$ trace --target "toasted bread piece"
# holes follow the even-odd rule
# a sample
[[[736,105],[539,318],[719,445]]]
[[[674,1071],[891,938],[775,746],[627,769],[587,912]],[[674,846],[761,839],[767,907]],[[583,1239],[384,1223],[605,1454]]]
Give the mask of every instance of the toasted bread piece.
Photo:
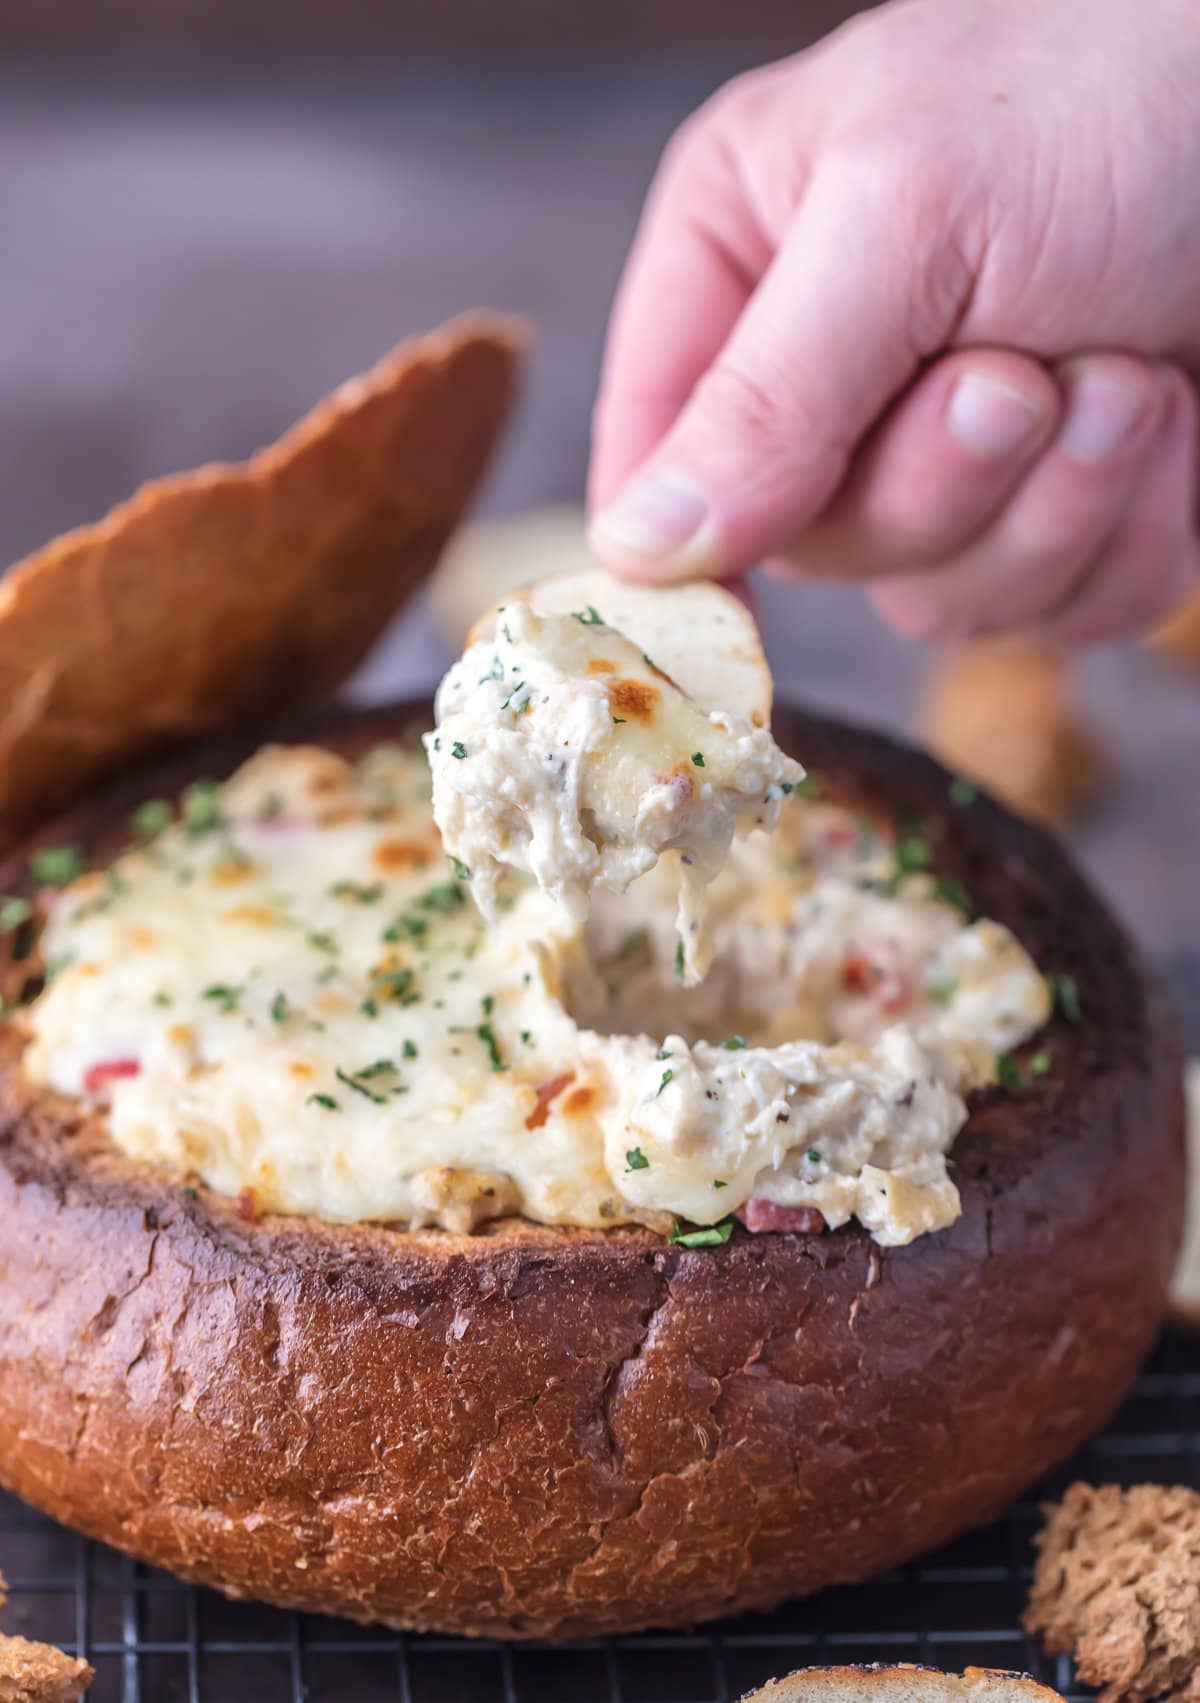
[[[151,483],[100,522],[68,533],[15,567],[0,586],[0,846],[117,766],[153,746],[297,702],[323,698],[352,672],[410,590],[429,572],[477,482],[509,405],[520,338],[512,323],[477,314],[400,347],[364,376],[347,382],[275,444],[240,465],[215,465]]]
[[[1102,1703],[1144,1703],[1159,1696],[1191,1700],[1200,1695],[1200,1493],[1187,1488],[1156,1485],[1094,1487],[1078,1482],[1069,1487],[1060,1504],[1046,1506],[1047,1522],[1036,1541],[1039,1554],[1024,1623],[1052,1652],[1072,1654],[1081,1679],[1102,1688]]]
[[[1183,1244],[1172,1281],[1169,1302],[1172,1316],[1181,1322],[1200,1328],[1200,1059],[1192,1059],[1187,1066],[1188,1193]]]
[[[54,1646],[17,1637],[0,1635],[0,1703],[75,1703],[87,1690],[95,1677],[94,1670],[84,1661],[70,1657]]]
[[[763,651],[758,627],[748,607],[722,586],[711,582],[655,587],[621,581],[597,568],[585,572],[557,575],[520,588],[509,599],[527,601],[538,615],[567,614],[593,607],[607,624],[630,640],[704,711],[728,711],[758,728],[769,726],[774,683]],[[473,625],[468,637],[471,642],[489,632],[495,617],[491,610]]]
[[[1062,829],[1101,791],[1109,765],[1101,743],[1072,704],[1068,657],[1059,649],[1029,641],[1002,644],[966,646],[939,659],[930,675],[920,716],[921,730],[931,750],[949,767],[981,784],[1023,816]]]
[[[862,1698],[877,1703],[1006,1703],[1061,1703],[1060,1695],[1022,1673],[968,1667],[961,1676],[913,1664],[850,1666],[805,1669],[772,1682],[745,1697],[742,1703],[857,1703]]]
[[[1150,635],[1148,642],[1151,649],[1186,668],[1195,669],[1200,668],[1200,590],[1198,590],[1171,616]]]

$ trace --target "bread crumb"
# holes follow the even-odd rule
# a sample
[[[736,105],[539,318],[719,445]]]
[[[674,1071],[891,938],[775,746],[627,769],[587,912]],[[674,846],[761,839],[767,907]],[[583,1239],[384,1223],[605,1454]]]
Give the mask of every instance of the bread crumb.
[[[75,1703],[89,1687],[94,1677],[94,1670],[85,1662],[68,1656],[56,1647],[18,1637],[0,1635],[0,1703]]]
[[[933,753],[951,769],[982,784],[1019,814],[1060,828],[1068,825],[1101,789],[1110,766],[1101,744],[1072,702],[1070,668],[1066,653],[1050,645],[1026,640],[965,646],[939,659],[930,675],[921,712],[921,732]]]
[[[1024,1626],[1041,1637],[1049,1652],[1072,1654],[1081,1680],[1103,1688],[1100,1703],[1143,1703],[1163,1696],[1171,1703],[1200,1703],[1200,1494],[1188,1488],[1145,1485],[1124,1488],[1072,1484],[1059,1505],[1046,1505],[1047,1523],[1035,1541],[1039,1553]]]

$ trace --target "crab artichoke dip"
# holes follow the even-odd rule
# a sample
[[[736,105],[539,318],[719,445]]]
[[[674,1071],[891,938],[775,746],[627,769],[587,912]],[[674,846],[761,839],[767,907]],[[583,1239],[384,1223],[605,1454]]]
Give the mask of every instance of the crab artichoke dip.
[[[429,769],[416,748],[383,744],[354,762],[317,747],[265,747],[226,782],[145,804],[134,819],[135,843],[104,871],[58,870],[41,943],[49,980],[26,1014],[25,1072],[37,1083],[105,1110],[114,1141],[131,1156],[164,1163],[267,1211],[464,1230],[509,1213],[554,1225],[644,1224],[692,1244],[727,1240],[735,1216],[752,1229],[835,1227],[855,1216],[881,1244],[899,1244],[954,1220],[959,1202],[945,1157],[966,1116],[963,1093],[995,1076],[996,1059],[1048,1016],[1043,980],[1011,933],[990,921],[968,922],[925,870],[902,866],[890,825],[874,825],[801,786],[779,801],[778,831],[738,838],[707,892],[713,967],[700,985],[687,987],[672,911],[676,873],[664,858],[619,894],[597,890],[584,926],[526,875],[510,876],[488,923],[468,897],[468,870],[446,860],[431,813]]]

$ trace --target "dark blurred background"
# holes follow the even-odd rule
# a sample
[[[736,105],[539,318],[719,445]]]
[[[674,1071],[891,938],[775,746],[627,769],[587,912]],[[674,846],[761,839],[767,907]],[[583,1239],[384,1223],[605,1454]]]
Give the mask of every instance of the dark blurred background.
[[[609,301],[657,155],[677,122],[732,73],[805,45],[855,8],[829,0],[456,0],[418,6],[347,0],[0,0],[0,559],[10,562],[66,526],[97,516],[146,477],[250,451],[400,338],[477,303],[530,315],[539,333],[523,410],[483,500],[482,512],[505,513],[582,494],[591,406]],[[1084,857],[1150,942],[1165,949],[1200,936],[1189,854],[1200,836],[1200,689],[1126,649],[1088,657],[1079,688],[1118,758],[1118,784],[1079,839]],[[858,718],[904,729],[928,657],[887,635],[852,588],[766,588],[767,630],[782,689]],[[367,695],[430,685],[445,663],[444,645],[420,608],[406,615],[360,683]]]

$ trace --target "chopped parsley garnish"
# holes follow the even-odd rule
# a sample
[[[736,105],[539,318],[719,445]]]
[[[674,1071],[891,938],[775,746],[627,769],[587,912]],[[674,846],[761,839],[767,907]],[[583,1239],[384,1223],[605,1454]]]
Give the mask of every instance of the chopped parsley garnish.
[[[927,985],[926,992],[930,1001],[940,1006],[947,1006],[952,1002],[959,990],[960,984],[956,978],[950,976],[932,981]]]
[[[270,1007],[270,1014],[273,1021],[277,1024],[283,1023],[290,1015],[290,1007],[286,995],[280,991],[275,994]]]
[[[427,918],[404,913],[383,931],[382,938],[386,943],[393,944],[397,943],[406,935],[414,940],[423,937],[427,931],[429,924]]]
[[[350,899],[362,904],[376,903],[383,895],[384,888],[381,882],[363,884],[347,879],[334,883],[330,889],[332,896]]]
[[[486,1018],[491,1015],[494,1007],[494,996],[490,994],[483,996],[481,1002],[483,1014]]]
[[[409,1061],[418,1057],[418,1049],[416,1043],[409,1039],[405,1039],[402,1048],[402,1056]]]
[[[520,1030],[520,1039],[523,1045],[530,1045],[533,1041],[533,1035],[531,1031],[527,1030]]]
[[[376,1104],[387,1104],[388,1094],[376,1092],[364,1078],[370,1078],[378,1073],[378,1067],[371,1066],[357,1073],[349,1073],[339,1067],[335,1069],[335,1076],[347,1087]],[[393,1068],[385,1064],[384,1068]]]
[[[614,725],[624,725],[628,719],[613,715],[611,719]]]
[[[35,852],[30,859],[30,871],[35,881],[49,885],[66,886],[84,871],[84,861],[77,847],[70,845],[43,848]]]
[[[658,1088],[652,1098],[657,1099],[663,1092],[673,1079],[674,1071],[668,1068],[662,1075]]]
[[[410,992],[414,979],[413,972],[409,967],[395,971],[383,972],[373,978],[376,992],[384,997],[403,1001]]]
[[[605,624],[594,606],[588,605],[584,611],[573,611],[574,618],[582,624],[587,625],[600,625]]]
[[[730,1241],[734,1222],[732,1218],[728,1218],[715,1225],[689,1231],[683,1231],[678,1221],[672,1230],[669,1240],[673,1243],[686,1248],[696,1248],[722,1245]]]
[[[465,897],[462,887],[456,882],[445,882],[432,887],[419,897],[416,902],[421,908],[447,914],[464,902]]]
[[[1081,1006],[1077,980],[1072,976],[1067,974],[1049,973],[1044,978],[1047,991],[1053,1005],[1069,1022],[1076,1023],[1081,1020]]]
[[[455,857],[451,857],[450,861],[455,875],[459,881],[467,882],[471,879],[471,869],[461,860]]]
[[[1020,1065],[1011,1055],[1003,1054],[998,1054],[996,1058],[996,1074],[998,1083],[1007,1089],[1017,1089],[1023,1085],[1023,1076]]]
[[[949,796],[954,804],[965,807],[972,804],[978,799],[978,789],[970,780],[962,776],[955,776],[950,783]]]
[[[704,757],[701,752],[697,751],[691,755],[691,761],[693,765],[702,768],[706,766]]]
[[[223,822],[217,796],[217,783],[206,780],[196,782],[184,792],[181,803],[182,816],[185,830],[190,837],[195,837],[218,828]]]
[[[746,1044],[744,1037],[734,1034],[721,1043],[723,1049],[732,1051],[745,1049]]]
[[[309,932],[306,937],[307,941],[314,949],[329,954],[336,954],[340,949],[337,941],[332,935],[322,932]]]
[[[718,1179],[714,1179],[712,1184],[713,1190],[721,1190],[726,1188],[729,1184],[724,1180]]]
[[[462,760],[466,758],[468,754],[465,744],[460,741],[456,741],[452,744],[451,753],[452,757],[458,760]]]
[[[485,1046],[488,1052],[492,1070],[497,1072],[503,1070],[505,1066],[492,1024],[487,1021],[477,1026],[475,1033]]]
[[[685,957],[683,940],[681,939],[677,941],[675,956],[675,971],[676,979],[682,981],[684,976],[685,968]]]
[[[823,1163],[823,1157],[819,1150],[812,1148],[808,1148],[806,1156],[809,1162],[818,1165]]]
[[[524,714],[530,709],[531,701],[527,684],[523,680],[516,683],[502,702],[500,708],[507,709],[511,706],[514,714]],[[455,756],[466,755],[465,749],[456,745],[453,752]],[[522,691],[526,694],[524,701],[520,703],[513,702]]]
[[[895,858],[897,869],[903,873],[913,873],[927,868],[931,860],[931,856],[927,843],[917,835],[910,835],[900,840],[895,847]]]
[[[202,997],[216,1003],[220,1011],[227,1013],[235,1011],[244,990],[239,987],[226,984],[213,984],[204,990]]]
[[[170,823],[172,816],[172,806],[167,800],[153,799],[145,802],[131,815],[130,824],[134,832],[140,837],[153,838],[163,831]]]
[[[325,1093],[315,1093],[307,1097],[307,1104],[315,1104],[327,1110],[336,1111],[341,1110],[338,1101]]]
[[[172,1003],[172,997],[164,991],[159,991],[154,994],[152,1003],[157,1007],[164,1008],[169,1007]]]
[[[974,906],[963,884],[953,877],[938,876],[933,884],[933,897],[951,905],[958,909],[969,920],[975,916]]]
[[[642,653],[642,659],[645,665],[652,670],[659,672],[656,666],[646,653]]]
[[[1051,1068],[1052,1062],[1051,1056],[1048,1050],[1043,1049],[1034,1053],[1028,1060],[1028,1066],[1031,1076],[1038,1077],[1047,1074]]]
[[[0,932],[12,932],[30,919],[33,913],[33,908],[30,900],[20,897],[6,897],[0,900]]]
[[[649,1161],[639,1147],[634,1147],[626,1151],[627,1168],[631,1171],[643,1170],[649,1168]]]
[[[369,997],[361,1003],[360,1008],[363,1014],[372,1019],[378,1017],[378,1005],[374,998]]]

